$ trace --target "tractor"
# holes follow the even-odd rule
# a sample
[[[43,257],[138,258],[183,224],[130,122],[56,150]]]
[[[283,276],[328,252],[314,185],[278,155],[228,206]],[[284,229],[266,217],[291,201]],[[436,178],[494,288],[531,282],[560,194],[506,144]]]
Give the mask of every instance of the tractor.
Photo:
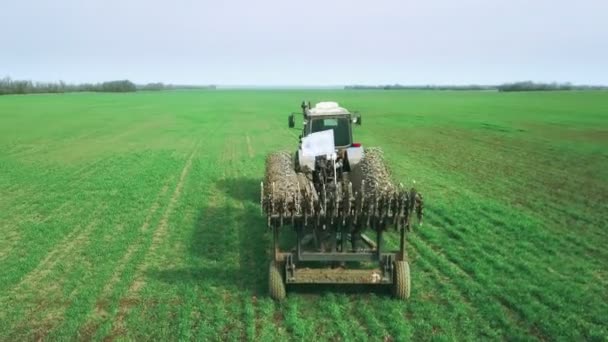
[[[353,124],[361,124],[361,116],[350,112],[335,102],[321,102],[312,107],[309,101],[301,104],[303,123],[298,148],[296,152],[282,151],[270,153],[267,157],[265,180],[261,184],[261,207],[273,236],[269,272],[269,295],[276,300],[285,299],[287,287],[296,284],[369,284],[390,287],[394,296],[399,299],[407,299],[410,295],[410,271],[406,248],[406,234],[411,228],[414,215],[421,222],[423,210],[423,196],[413,188],[407,189],[393,181],[381,149],[364,147],[353,139]],[[399,250],[387,251],[383,237],[391,226],[399,233]],[[291,249],[280,249],[280,233],[287,226],[291,226],[295,233]],[[289,128],[295,127],[295,113],[288,117]],[[371,238],[363,232],[369,231],[376,235]]]

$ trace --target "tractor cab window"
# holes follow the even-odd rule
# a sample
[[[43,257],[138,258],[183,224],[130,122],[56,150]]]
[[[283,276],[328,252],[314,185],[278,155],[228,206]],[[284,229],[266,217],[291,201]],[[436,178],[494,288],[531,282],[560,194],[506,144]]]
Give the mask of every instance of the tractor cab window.
[[[351,144],[350,137],[350,123],[349,118],[343,117],[345,118],[323,118],[313,119],[311,123],[311,133],[332,129],[334,136],[334,142],[335,146],[346,146]]]

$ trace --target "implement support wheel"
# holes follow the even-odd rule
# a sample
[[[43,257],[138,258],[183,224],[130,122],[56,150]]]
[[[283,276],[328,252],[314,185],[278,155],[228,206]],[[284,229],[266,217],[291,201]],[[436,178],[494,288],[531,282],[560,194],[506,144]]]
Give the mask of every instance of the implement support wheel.
[[[410,274],[409,263],[406,261],[395,261],[394,264],[393,294],[393,296],[398,299],[405,300],[410,297]]]
[[[269,267],[269,293],[272,299],[280,301],[284,299],[286,295],[285,285],[282,274],[283,273],[278,262],[272,261]]]

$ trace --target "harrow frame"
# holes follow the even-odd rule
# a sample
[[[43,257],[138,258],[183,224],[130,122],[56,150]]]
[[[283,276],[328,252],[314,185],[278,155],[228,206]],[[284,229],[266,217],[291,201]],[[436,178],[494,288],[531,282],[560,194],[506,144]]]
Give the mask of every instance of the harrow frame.
[[[322,251],[314,252],[305,250],[303,242],[306,236],[304,226],[296,223],[294,227],[296,234],[295,248],[290,251],[282,250],[279,245],[280,226],[272,227],[273,235],[272,248],[274,261],[283,267],[284,280],[286,284],[361,284],[392,285],[394,281],[394,261],[407,261],[406,246],[406,229],[400,229],[400,243],[399,250],[393,251],[384,251],[383,231],[379,230],[375,231],[375,236],[374,240],[363,234],[361,240],[367,248],[354,250],[348,246],[350,241],[348,232],[340,227],[329,228],[328,232],[331,236],[332,243],[329,247],[332,251]],[[374,268],[355,268],[342,265],[336,268],[330,268],[325,265],[310,267],[311,262],[326,264],[361,262],[376,264]]]

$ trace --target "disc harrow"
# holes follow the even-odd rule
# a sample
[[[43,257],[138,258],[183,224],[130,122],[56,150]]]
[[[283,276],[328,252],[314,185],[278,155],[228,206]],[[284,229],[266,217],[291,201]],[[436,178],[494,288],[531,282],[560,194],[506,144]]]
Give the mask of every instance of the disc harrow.
[[[391,226],[397,229],[409,229],[411,216],[415,215],[418,221],[422,221],[423,203],[422,195],[413,188],[406,190],[402,184],[396,185],[391,182],[388,170],[383,174],[370,169],[369,164],[377,163],[378,154],[368,153],[367,162],[362,162],[360,173],[363,177],[357,187],[345,176],[341,182],[323,184],[318,190],[306,175],[295,173],[293,157],[287,152],[269,154],[266,162],[267,168],[266,180],[262,185],[261,208],[266,215],[269,228],[300,223],[305,226],[324,227],[339,225],[358,231],[368,228],[376,230],[385,230]]]

